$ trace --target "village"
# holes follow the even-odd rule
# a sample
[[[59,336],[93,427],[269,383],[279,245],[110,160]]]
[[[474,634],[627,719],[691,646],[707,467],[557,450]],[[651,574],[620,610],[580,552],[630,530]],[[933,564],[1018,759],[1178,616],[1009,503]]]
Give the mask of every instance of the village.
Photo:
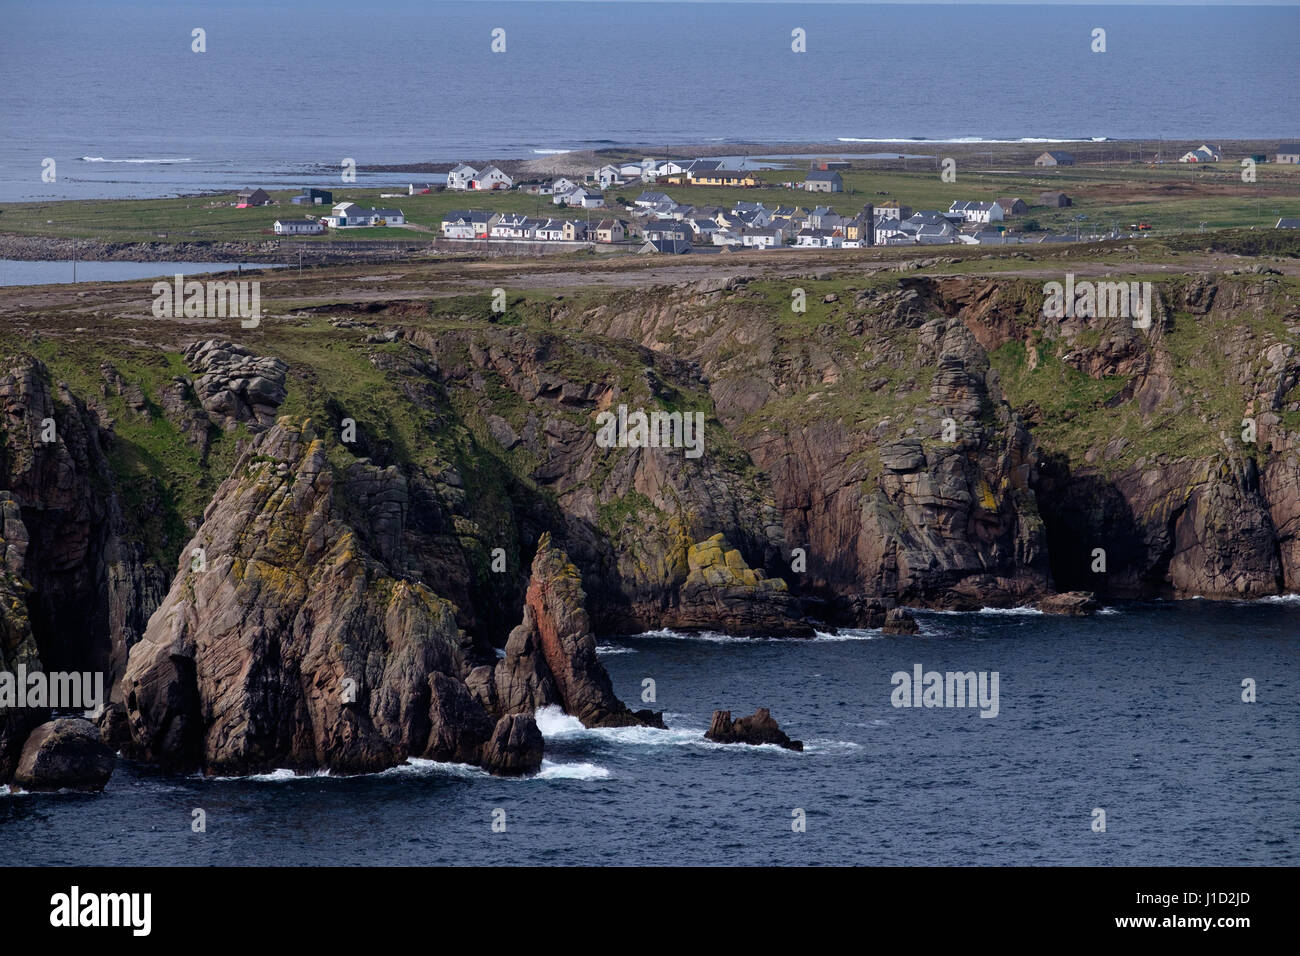
[[[843,174],[853,168],[849,160],[812,158],[803,177],[777,181],[755,169],[736,168],[719,159],[647,159],[602,165],[579,177],[518,181],[496,164],[479,169],[461,162],[448,171],[445,183],[409,183],[404,193],[379,193],[382,200],[435,193],[508,194],[535,205],[533,213],[474,205],[438,212],[435,221],[410,223],[399,205],[379,208],[349,201],[335,203],[332,190],[306,187],[289,202],[311,208],[328,207],[327,213],[274,220],[273,231],[276,236],[301,237],[355,229],[403,228],[432,233],[449,242],[510,246],[541,244],[558,248],[603,246],[611,251],[675,254],[787,248],[855,249],[871,246],[955,245],[1001,245],[1129,238],[1147,234],[1151,227],[1144,221],[1116,222],[1100,232],[1093,222],[1084,237],[1083,216],[1055,217],[1056,230],[1042,228],[1034,216],[1071,208],[1075,200],[1060,188],[987,199],[956,199],[945,209],[916,209],[892,197],[852,201]],[[1300,143],[1280,143],[1274,155],[1254,155],[1241,161],[1300,165]],[[1075,166],[1075,156],[1063,150],[1046,150],[1033,160],[1034,169],[1053,170]],[[1178,163],[1206,165],[1225,161],[1221,151],[1210,143],[1177,156]],[[242,189],[233,204],[238,208],[278,205],[264,189]],[[1276,228],[1296,228],[1296,218],[1281,217]],[[737,196],[718,203],[718,189],[735,190]],[[806,203],[789,202],[791,191],[810,195]],[[779,190],[782,200],[762,200],[763,192]],[[693,202],[691,193],[706,193],[713,202]]]

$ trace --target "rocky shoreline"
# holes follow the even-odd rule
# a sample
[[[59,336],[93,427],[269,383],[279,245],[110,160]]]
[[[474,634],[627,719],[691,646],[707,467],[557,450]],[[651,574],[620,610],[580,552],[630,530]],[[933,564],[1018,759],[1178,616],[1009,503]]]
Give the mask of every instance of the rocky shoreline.
[[[476,297],[378,300],[302,312],[300,281],[286,284],[293,314],[278,314],[276,277],[264,283],[269,318],[239,342],[129,313],[85,337],[81,302],[41,314],[41,336],[60,336],[39,360],[18,336],[0,362],[0,669],[102,670],[110,694],[97,728],[108,747],[160,767],[232,776],[281,769],[369,774],[417,758],[471,763],[503,776],[536,772],[546,748],[532,714],[553,705],[590,727],[663,727],[662,715],[620,702],[595,652],[596,635],[675,629],[805,637],[834,626],[916,633],[912,608],[1036,607],[1046,614],[1083,615],[1130,597],[1258,598],[1300,591],[1300,392],[1300,309],[1288,278],[1262,273],[1163,280],[1149,335],[1120,320],[1076,317],[1049,324],[1034,309],[1038,279],[885,275],[776,278],[737,276],[685,284],[511,297],[508,314],[489,312]],[[0,712],[0,781],[59,779],[68,760],[84,761],[91,787],[104,769],[82,726],[48,727],[48,709]],[[616,406],[689,410],[704,422],[708,453],[693,458],[668,445],[605,447],[595,441],[596,416]],[[714,739],[782,743],[765,714],[735,721],[720,710]],[[789,313],[791,286],[808,289],[809,314]],[[1072,405],[1042,367],[1072,383]],[[1252,441],[1233,441],[1246,415]]]

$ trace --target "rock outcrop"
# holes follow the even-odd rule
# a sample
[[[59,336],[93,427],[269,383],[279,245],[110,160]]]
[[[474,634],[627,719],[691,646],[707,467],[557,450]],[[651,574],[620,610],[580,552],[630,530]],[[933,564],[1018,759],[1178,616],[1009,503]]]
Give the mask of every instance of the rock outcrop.
[[[691,546],[687,552],[688,574],[662,618],[663,626],[684,629],[714,629],[737,635],[794,636],[812,637],[815,631],[802,617],[801,603],[792,595],[784,579],[769,577],[749,567],[740,551],[731,547],[721,532]]]
[[[715,710],[709,728],[704,735],[706,739],[719,743],[729,744],[738,743],[755,745],[774,744],[786,749],[797,751],[803,751],[803,742],[789,738],[771,716],[768,708],[758,708],[753,715],[732,721],[730,711]]]
[[[224,341],[209,340],[189,345],[184,354],[187,364],[197,374],[192,386],[199,402],[213,422],[223,429],[230,430],[243,421],[258,429],[270,427],[274,423],[276,412],[286,397],[285,378],[288,365],[278,358],[259,356],[248,348]]]
[[[105,787],[115,768],[116,758],[112,750],[104,744],[96,727],[87,720],[76,718],[61,718],[42,724],[31,733],[24,746],[14,774],[14,783],[26,791],[54,791],[59,789],[98,791]]]
[[[490,771],[499,775],[514,776],[535,773],[541,766],[543,751],[543,738],[535,722],[531,717],[523,715],[508,715],[501,718],[496,724],[483,750],[481,758],[482,765]]]
[[[1091,592],[1072,591],[1051,595],[1039,601],[1037,608],[1047,614],[1066,616],[1087,616],[1096,612],[1101,607]]]
[[[506,657],[496,664],[492,682],[471,678],[471,682],[489,694],[488,704],[501,714],[532,713],[542,706],[557,705],[588,727],[663,726],[662,715],[645,710],[634,712],[615,696],[610,678],[596,656],[596,642],[586,610],[580,572],[563,551],[553,546],[549,534],[544,534],[539,542],[527,591],[523,623],[512,632],[506,646]]]
[[[400,479],[395,472],[357,462],[339,472],[310,423],[284,419],[253,441],[217,493],[190,548],[206,553],[206,571],[183,565],[166,599],[151,619],[143,640],[132,650],[123,688],[135,751],[146,760],[173,766],[199,766],[208,773],[243,774],[283,767],[354,773],[377,771],[414,756],[483,762],[516,772],[533,764],[526,719],[503,739],[463,683],[470,641],[456,625],[454,608],[422,582],[395,577],[375,547],[385,532],[366,521],[375,514],[355,506]],[[400,536],[403,514],[383,512],[394,525],[386,533]]]

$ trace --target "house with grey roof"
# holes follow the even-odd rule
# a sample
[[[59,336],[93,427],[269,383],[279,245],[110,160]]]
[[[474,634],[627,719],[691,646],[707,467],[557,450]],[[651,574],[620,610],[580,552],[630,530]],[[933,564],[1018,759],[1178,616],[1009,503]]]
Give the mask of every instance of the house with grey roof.
[[[1275,162],[1281,164],[1300,164],[1300,143],[1296,142],[1280,143],[1275,153]]]
[[[479,174],[476,169],[464,163],[459,163],[447,175],[447,182],[446,189],[451,190],[469,190],[471,181]]]
[[[1072,154],[1062,151],[1046,151],[1035,159],[1034,165],[1041,167],[1071,166],[1075,164],[1075,158]]]
[[[843,192],[843,180],[838,172],[827,170],[810,170],[803,184],[803,188],[812,192]]]

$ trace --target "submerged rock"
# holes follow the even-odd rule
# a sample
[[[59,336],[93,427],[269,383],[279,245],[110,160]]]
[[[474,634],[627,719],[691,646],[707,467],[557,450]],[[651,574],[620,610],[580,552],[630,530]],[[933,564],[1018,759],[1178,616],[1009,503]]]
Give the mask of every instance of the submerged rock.
[[[792,739],[782,731],[777,723],[771,716],[768,708],[758,708],[753,715],[732,721],[730,711],[715,710],[709,728],[704,735],[706,739],[719,743],[776,744],[786,749],[797,751],[803,751],[803,742]]]
[[[1092,592],[1078,591],[1072,591],[1051,595],[1044,598],[1037,605],[1038,609],[1047,614],[1069,616],[1086,616],[1095,613],[1100,607]]]
[[[63,789],[90,791],[101,791],[113,773],[116,760],[115,754],[103,743],[99,731],[89,721],[78,718],[61,718],[42,724],[33,731],[24,745],[14,777],[14,782],[25,791],[52,791]]]
[[[919,628],[911,612],[904,608],[892,608],[887,611],[882,631],[887,634],[918,634]]]

